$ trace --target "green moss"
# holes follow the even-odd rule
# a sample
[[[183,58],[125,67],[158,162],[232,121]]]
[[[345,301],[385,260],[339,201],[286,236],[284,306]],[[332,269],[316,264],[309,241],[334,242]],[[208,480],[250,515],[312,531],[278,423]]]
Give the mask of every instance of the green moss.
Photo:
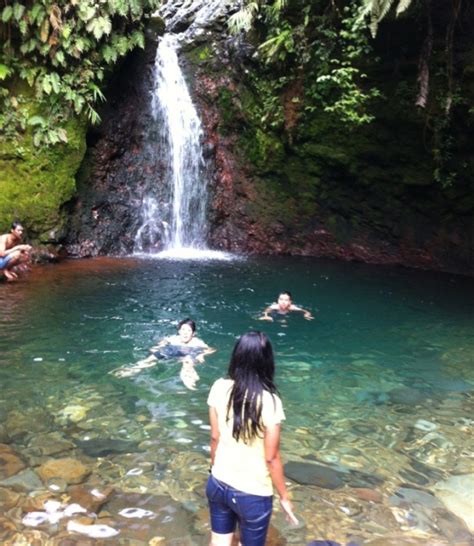
[[[211,46],[204,44],[197,47],[190,49],[186,52],[186,56],[188,60],[195,64],[204,63],[210,60],[213,56],[213,52]]]
[[[14,144],[10,142],[0,142],[0,228],[6,230],[13,219],[20,219],[28,229],[29,235],[41,241],[49,239],[48,232],[52,230],[58,231],[62,229],[65,219],[61,211],[61,206],[73,196],[75,189],[75,174],[83,158],[86,146],[85,141],[86,125],[82,122],[73,119],[67,124],[68,143],[40,149],[34,147],[30,133],[25,134],[21,140]]]
[[[239,114],[237,110],[236,106],[234,102],[234,93],[227,88],[224,87],[220,89],[218,99],[218,105],[220,116],[220,121],[219,130],[222,134],[226,134],[229,129],[235,124],[235,120]]]
[[[254,132],[247,131],[243,138],[243,148],[248,159],[257,167],[258,171],[262,173],[267,172],[278,172],[282,168],[285,157],[284,147],[282,141],[274,135],[263,131],[257,127]]]

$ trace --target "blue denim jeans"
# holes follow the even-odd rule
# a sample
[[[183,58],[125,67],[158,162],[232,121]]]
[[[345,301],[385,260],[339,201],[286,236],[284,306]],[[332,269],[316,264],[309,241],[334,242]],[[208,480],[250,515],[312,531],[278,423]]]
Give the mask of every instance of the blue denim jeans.
[[[10,253],[9,255],[2,257],[0,257],[0,270],[5,268],[11,260],[13,257]]]
[[[237,522],[239,523],[240,533],[240,540],[243,546],[264,546],[272,512],[272,496],[261,496],[245,493],[231,487],[215,478],[211,475],[208,480],[206,490],[210,511],[212,531],[219,534],[227,534],[235,531]]]

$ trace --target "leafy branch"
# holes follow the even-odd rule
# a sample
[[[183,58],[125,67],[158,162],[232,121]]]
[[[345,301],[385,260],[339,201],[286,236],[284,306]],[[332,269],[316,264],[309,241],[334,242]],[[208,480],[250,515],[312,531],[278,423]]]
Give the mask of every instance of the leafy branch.
[[[65,125],[72,116],[85,116],[90,123],[98,123],[100,118],[95,105],[104,99],[101,89],[107,71],[122,57],[135,48],[143,48],[145,43],[144,32],[145,21],[159,5],[159,0],[109,0],[98,2],[94,0],[44,0],[22,1],[0,0],[0,103],[1,111],[11,113],[0,116],[0,129],[7,140],[30,128],[33,132],[35,145],[53,145],[59,142],[67,142]],[[25,101],[20,99],[22,86],[20,82],[26,82],[33,93],[37,111],[28,111],[25,107]]]

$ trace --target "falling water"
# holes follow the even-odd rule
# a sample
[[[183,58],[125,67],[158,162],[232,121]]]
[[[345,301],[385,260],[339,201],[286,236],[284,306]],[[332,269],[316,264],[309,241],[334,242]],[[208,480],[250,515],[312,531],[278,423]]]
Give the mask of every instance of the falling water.
[[[186,247],[205,248],[206,229],[207,185],[204,176],[204,163],[202,155],[201,142],[203,133],[200,120],[192,101],[179,65],[177,52],[178,42],[174,35],[166,35],[160,42],[156,53],[152,110],[153,118],[162,124],[162,140],[165,152],[165,185],[172,188],[172,212],[170,222],[170,239],[164,242],[167,248],[181,248]]]
[[[192,100],[179,64],[178,56],[180,45],[205,32],[216,19],[224,17],[236,0],[183,0],[183,2],[164,4],[159,15],[165,19],[169,32],[160,39],[155,58],[151,104],[151,113],[155,127],[160,133],[159,155],[161,180],[156,180],[143,199],[141,210],[141,225],[135,237],[134,252],[142,254],[160,251],[205,250],[207,235],[208,180],[201,146],[203,135],[202,125]],[[191,21],[186,31],[179,34],[172,33],[180,21]]]
[[[201,123],[191,99],[178,59],[178,40],[175,34],[167,34],[160,41],[156,53],[151,105],[152,118],[160,130],[160,145],[163,169],[163,185],[165,189],[163,203],[159,203],[155,196],[147,195],[143,200],[141,215],[142,224],[137,233],[135,240],[135,252],[156,251],[159,245],[161,249],[206,248],[207,225],[206,227],[207,187],[201,144],[203,133]]]

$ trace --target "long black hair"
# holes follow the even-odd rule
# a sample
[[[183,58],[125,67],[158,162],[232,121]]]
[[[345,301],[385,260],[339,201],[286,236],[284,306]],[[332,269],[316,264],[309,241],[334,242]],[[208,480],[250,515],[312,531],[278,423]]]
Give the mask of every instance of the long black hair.
[[[236,343],[232,353],[228,371],[228,375],[234,382],[227,408],[227,420],[229,415],[233,415],[233,428],[232,435],[236,441],[242,440],[246,443],[263,433],[264,428],[261,419],[263,390],[269,391],[272,395],[278,392],[273,380],[275,368],[272,346],[266,335],[257,331],[251,331],[241,336]]]

